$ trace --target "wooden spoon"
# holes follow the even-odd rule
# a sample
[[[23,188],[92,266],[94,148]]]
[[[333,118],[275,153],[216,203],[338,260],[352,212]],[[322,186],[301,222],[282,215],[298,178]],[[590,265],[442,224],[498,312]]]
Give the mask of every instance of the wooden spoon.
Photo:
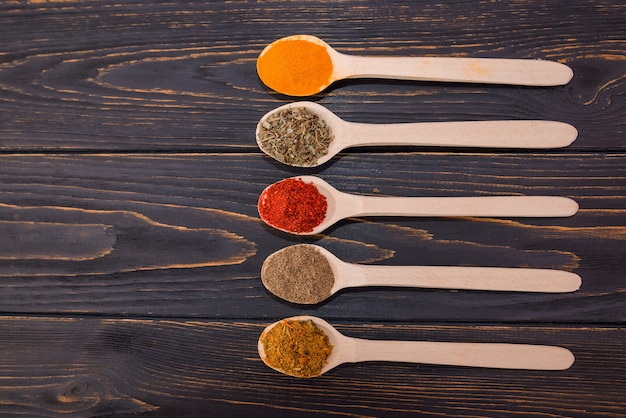
[[[342,219],[352,217],[375,216],[443,217],[568,217],[574,215],[578,209],[578,204],[573,200],[565,197],[547,196],[491,196],[469,197],[395,197],[354,195],[339,191],[323,180],[315,176],[297,176],[306,183],[313,183],[321,194],[325,196],[327,201],[327,209],[325,217],[321,223],[308,232],[295,232],[281,228],[261,214],[261,218],[269,225],[280,230],[301,235],[311,235],[320,233]],[[299,201],[293,203],[299,206]],[[271,185],[264,190],[270,189]]]
[[[320,318],[311,316],[295,316],[287,319],[298,321],[311,320],[326,333],[333,347],[326,364],[322,368],[320,375],[325,373],[341,364],[371,361],[382,361],[493,368],[536,370],[566,370],[574,363],[574,355],[567,349],[555,346],[501,343],[470,343],[448,342],[368,340],[344,336],[327,322]],[[291,374],[287,371],[278,369],[267,363],[263,341],[263,333],[258,342],[259,356],[268,366],[282,373]],[[268,326],[263,332],[265,333],[281,321]]]
[[[445,57],[399,57],[346,55],[338,52],[322,40],[310,35],[295,35],[277,40],[266,46],[259,56],[259,63],[262,63],[263,56],[279,43],[300,40],[325,47],[332,64],[331,74],[310,91],[301,91],[301,87],[290,89],[290,83],[277,83],[267,77],[263,78],[263,72],[259,71],[262,81],[277,92],[293,96],[307,96],[321,92],[335,81],[352,78],[372,78],[450,82],[459,82],[538,86],[554,86],[567,84],[573,76],[573,71],[566,65],[552,61],[527,59],[471,58]],[[291,57],[284,57],[284,61],[297,62],[303,60],[302,49],[296,49]],[[283,74],[285,78],[295,80],[303,74],[302,66],[293,65],[298,74]],[[312,74],[321,73],[325,70],[310,69]],[[306,62],[311,60],[304,58]]]
[[[313,290],[322,288],[316,277],[311,277],[305,281],[298,281],[299,287],[286,293],[281,291],[281,286],[274,286],[268,278],[268,269],[274,257],[281,257],[281,253],[295,246],[280,249],[266,258],[261,269],[261,279],[266,288],[272,293],[292,303],[311,304],[319,303],[342,289],[354,287],[383,286],[470,290],[559,293],[572,292],[580,288],[581,278],[575,273],[551,269],[441,266],[402,266],[368,265],[346,263],[324,248],[313,244],[297,244],[296,246],[313,248],[326,258],[333,273],[334,283],[328,293],[314,300],[309,297],[289,296],[295,290],[300,295],[318,295]],[[295,265],[294,270],[302,272],[304,270]]]
[[[542,120],[463,121],[386,124],[371,124],[350,122],[343,120],[323,106],[316,103],[301,101],[287,104],[274,109],[263,116],[257,125],[256,134],[257,143],[263,152],[276,159],[262,143],[261,136],[264,122],[272,115],[285,109],[296,108],[305,108],[316,114],[328,127],[334,138],[330,143],[328,153],[317,160],[315,164],[298,164],[277,160],[289,165],[299,167],[312,167],[321,165],[346,148],[362,146],[421,146],[454,147],[548,149],[568,146],[577,138],[578,132],[572,125],[563,122]]]

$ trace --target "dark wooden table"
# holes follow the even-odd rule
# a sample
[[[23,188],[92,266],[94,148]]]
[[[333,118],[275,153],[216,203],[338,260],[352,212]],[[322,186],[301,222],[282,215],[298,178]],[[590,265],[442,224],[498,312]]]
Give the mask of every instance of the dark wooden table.
[[[626,159],[624,138],[626,6],[615,0],[477,2],[445,1],[170,2],[38,1],[2,1],[0,12],[0,410],[3,416],[275,417],[328,415],[341,417],[466,416],[626,416]],[[569,64],[575,74],[569,85],[549,88],[372,80],[345,81],[312,98],[347,120],[369,123],[507,119],[549,119],[572,123],[580,137],[568,148],[550,151],[399,148],[352,149],[317,169],[289,169],[259,152],[254,139],[255,124],[264,113],[294,99],[271,92],[257,79],[255,59],[266,44],[294,32],[318,35],[342,52],[362,55],[441,56],[547,59]],[[502,370],[376,362],[341,366],[319,379],[295,379],[277,373],[263,365],[255,348],[260,331],[271,322],[300,313],[323,317],[349,336],[377,339],[506,342],[559,345],[571,349],[577,360],[569,370],[552,372]],[[375,288],[345,291],[316,307],[291,305],[270,295],[261,285],[259,269],[266,255],[300,241],[317,243],[349,262],[389,265],[450,265],[553,268],[577,272],[583,279],[582,289],[568,295]],[[298,174],[315,174],[346,192],[390,196],[559,195],[577,199],[581,209],[574,217],[553,219],[403,218],[390,217],[347,219],[318,237],[299,238],[270,229],[258,219],[256,204],[260,192],[272,182]]]

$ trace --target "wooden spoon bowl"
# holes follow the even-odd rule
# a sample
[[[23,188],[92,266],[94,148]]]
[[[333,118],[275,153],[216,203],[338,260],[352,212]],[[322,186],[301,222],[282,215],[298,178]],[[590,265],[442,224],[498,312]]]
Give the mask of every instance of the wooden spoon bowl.
[[[331,324],[320,318],[312,316],[298,316],[286,319],[297,321],[312,320],[328,337],[333,347],[325,365],[321,369],[320,375],[344,363],[351,363],[371,361],[385,361],[475,367],[536,370],[566,370],[574,363],[574,355],[567,349],[555,346],[499,343],[476,343],[413,341],[392,341],[360,339],[346,336],[337,331]],[[268,364],[263,341],[264,334],[281,321],[268,326],[261,335],[258,341],[258,354],[266,365],[282,373],[298,377],[287,370],[282,370]]]
[[[366,146],[412,146],[504,148],[543,149],[565,147],[569,145],[577,138],[578,132],[572,125],[563,122],[542,120],[463,121],[386,124],[370,124],[345,121],[323,106],[313,102],[301,101],[283,105],[265,114],[258,123],[256,129],[256,140],[259,147],[263,152],[283,163],[297,167],[314,167],[324,164],[346,148]],[[261,139],[265,121],[277,112],[296,108],[304,108],[318,116],[328,127],[333,137],[328,147],[327,154],[317,159],[316,163],[289,163],[277,158],[264,145]]]
[[[574,74],[566,65],[551,61],[528,59],[470,58],[444,57],[399,57],[346,55],[337,51],[321,39],[310,35],[299,34],[279,39],[266,46],[259,56],[257,63],[257,70],[262,81],[277,92],[293,96],[308,96],[321,92],[334,82],[342,79],[357,78],[372,78],[452,82],[485,83],[536,86],[552,86],[568,84]],[[272,55],[272,50],[290,42],[305,42],[297,47],[285,49],[292,56],[280,57],[285,62],[295,63],[289,67],[294,70],[294,74],[284,74],[284,78],[290,79],[289,83],[282,82],[273,71],[266,71],[265,67],[271,65],[267,61]],[[316,49],[322,46],[332,63],[332,70],[308,68],[309,65],[315,65],[315,61],[306,56],[307,44]],[[293,81],[301,77],[309,78],[322,75],[319,81],[304,90]]]

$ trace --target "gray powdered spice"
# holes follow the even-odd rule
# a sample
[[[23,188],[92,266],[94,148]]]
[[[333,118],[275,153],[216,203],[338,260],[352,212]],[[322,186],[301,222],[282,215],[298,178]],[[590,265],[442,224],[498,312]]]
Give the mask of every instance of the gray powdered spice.
[[[316,304],[331,296],[331,290],[334,284],[334,274],[326,257],[314,246],[306,244],[298,244],[286,248],[270,256],[263,265],[261,274],[262,282],[270,292],[281,298],[294,303],[307,304]]]

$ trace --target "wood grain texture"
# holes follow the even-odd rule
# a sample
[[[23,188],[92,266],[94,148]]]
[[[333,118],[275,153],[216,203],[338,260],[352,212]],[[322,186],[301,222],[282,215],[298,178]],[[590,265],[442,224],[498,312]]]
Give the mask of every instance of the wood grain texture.
[[[0,384],[2,408],[13,415],[43,416],[107,416],[115,410],[115,416],[172,416],[223,415],[247,417],[260,416],[311,416],[326,414],[343,417],[408,416],[479,416],[536,415],[584,416],[591,414],[613,417],[623,416],[626,411],[624,380],[614,381],[613,377],[626,372],[623,349],[616,342],[624,339],[624,329],[608,327],[584,328],[520,326],[481,326],[336,323],[337,328],[348,336],[375,339],[536,343],[561,345],[575,352],[576,361],[570,369],[556,372],[488,369],[377,362],[342,365],[323,377],[312,379],[299,379],[281,375],[265,366],[256,354],[256,341],[266,322],[14,317],[0,319],[0,333],[13,336],[0,352],[0,369],[5,377]],[[40,356],[31,348],[46,344],[46,356]]]
[[[69,0],[20,0],[0,2],[0,415],[48,417],[302,417],[511,416],[626,417],[625,322],[626,156],[624,152],[626,5],[614,0],[532,1],[252,1],[206,2]],[[548,151],[449,149],[398,147],[349,150],[322,167],[306,170],[285,167],[260,153],[253,138],[256,123],[264,113],[292,100],[267,89],[256,76],[255,58],[268,43],[296,32],[318,35],[341,52],[360,55],[489,57],[557,60],[572,67],[575,78],[566,86],[547,88],[377,80],[345,80],[312,98],[346,120],[367,123],[507,119],[550,119],[571,123],[580,136],[569,148]],[[379,339],[506,342],[563,345],[577,357],[572,369],[554,373],[381,363],[342,366],[320,379],[295,380],[264,367],[255,349],[262,328],[280,318],[301,314],[322,316],[349,336]],[[262,261],[272,252],[298,242],[315,242],[348,262],[393,265],[448,265],[551,268],[577,272],[584,280],[581,290],[566,295],[380,288],[344,290],[325,303],[304,308],[278,300],[263,288],[259,277]],[[343,192],[384,196],[558,195],[576,199],[581,210],[571,218],[508,219],[371,217],[346,219],[319,236],[301,238],[280,233],[261,223],[255,206],[260,192],[272,182],[297,174],[316,174]]]
[[[576,76],[569,85],[555,88],[531,88],[369,80],[340,82],[315,99],[348,120],[400,122],[505,119],[553,119],[574,124],[581,134],[571,149],[623,149],[623,125],[626,30],[622,17],[626,8],[617,1],[555,1],[550,3],[518,1],[501,3],[471,2],[373,2],[351,1],[330,5],[325,2],[290,3],[270,2],[135,2],[113,3],[104,1],[32,3],[6,2],[0,5],[0,36],[4,46],[0,54],[0,148],[4,150],[173,150],[254,149],[254,125],[264,113],[290,99],[272,94],[258,81],[254,61],[266,43],[295,32],[317,34],[342,52],[353,54],[417,56],[460,56],[547,59],[562,62],[572,67]]]
[[[272,159],[260,153],[253,155],[204,154],[182,155],[53,155],[0,157],[0,230],[5,230],[5,256],[0,259],[0,298],[4,312],[80,312],[122,314],[191,315],[198,316],[255,318],[266,315],[297,314],[302,308],[277,301],[263,288],[259,278],[261,263],[271,253],[295,242],[316,242],[349,262],[397,265],[453,265],[552,268],[576,272],[583,277],[582,290],[572,294],[543,295],[396,289],[355,289],[345,291],[313,310],[332,317],[483,321],[548,320],[623,322],[626,317],[622,297],[621,269],[624,246],[624,156],[513,154],[395,154],[391,160],[376,154],[345,155],[317,174],[341,190],[350,193],[390,196],[554,195],[575,198],[582,210],[572,218],[505,219],[376,217],[347,219],[320,236],[305,238],[277,232],[260,221],[256,207],[258,196],[267,185],[290,174],[278,169]],[[72,240],[60,246],[58,241],[71,234]]]

